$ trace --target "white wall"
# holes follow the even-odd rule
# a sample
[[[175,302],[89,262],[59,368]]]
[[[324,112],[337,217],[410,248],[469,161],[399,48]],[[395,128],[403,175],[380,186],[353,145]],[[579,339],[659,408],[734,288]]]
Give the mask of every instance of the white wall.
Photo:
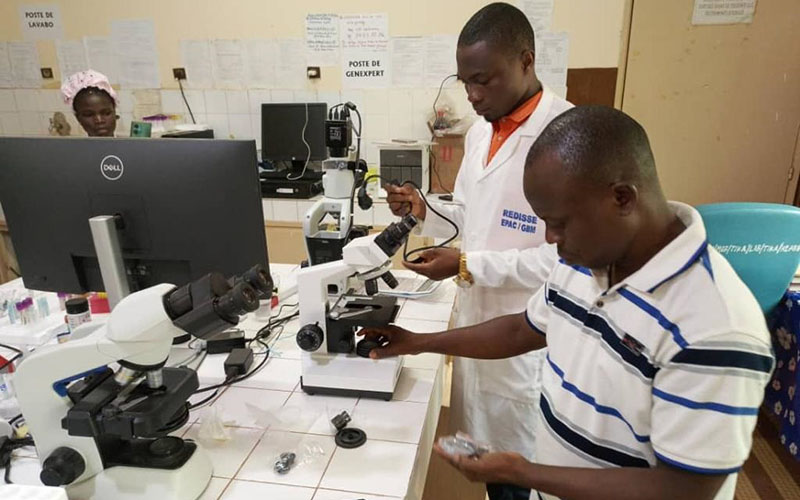
[[[179,43],[181,39],[272,38],[303,37],[305,14],[312,13],[387,12],[390,36],[446,34],[457,34],[467,19],[487,1],[476,0],[350,0],[333,3],[322,0],[308,0],[297,2],[254,0],[141,0],[134,2],[115,0],[48,0],[60,6],[66,40],[78,40],[87,35],[109,36],[111,20],[146,18],[155,22],[161,83],[161,112],[187,114],[170,69],[181,65]],[[339,67],[325,67],[321,81],[308,81],[301,88],[224,90],[211,88],[187,90],[187,96],[197,119],[213,125],[217,137],[260,138],[259,102],[325,101],[332,104],[347,100],[355,102],[364,113],[366,156],[369,162],[376,162],[376,149],[370,145],[370,141],[391,138],[428,138],[426,119],[436,94],[433,88],[342,91]],[[624,0],[555,0],[552,31],[567,31],[570,35],[569,67],[617,67]],[[61,100],[57,89],[60,78],[54,42],[43,41],[37,43],[41,65],[55,69],[55,78],[39,89],[0,89],[0,135],[46,135],[52,112],[64,111],[73,126],[73,136],[83,132]],[[18,7],[33,2],[20,0],[4,0],[0,5],[0,41],[22,40]],[[445,90],[443,99],[451,104],[459,116],[472,113],[461,88],[454,86]],[[131,120],[135,101],[134,92],[123,89],[120,93],[121,130],[124,134]]]

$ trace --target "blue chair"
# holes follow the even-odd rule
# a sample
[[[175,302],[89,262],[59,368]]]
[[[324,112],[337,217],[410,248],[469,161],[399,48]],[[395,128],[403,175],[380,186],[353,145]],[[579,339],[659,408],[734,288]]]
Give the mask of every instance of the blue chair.
[[[787,205],[758,203],[722,203],[697,206],[705,225],[708,240],[730,263],[739,276],[750,289],[766,314],[780,301],[800,264],[800,208]]]

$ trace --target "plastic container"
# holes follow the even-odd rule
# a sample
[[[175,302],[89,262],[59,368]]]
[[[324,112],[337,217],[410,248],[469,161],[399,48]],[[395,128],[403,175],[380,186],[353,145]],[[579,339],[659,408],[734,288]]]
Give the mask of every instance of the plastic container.
[[[102,292],[90,295],[89,302],[90,312],[93,314],[105,314],[110,313],[110,307],[107,294]]]
[[[77,327],[84,323],[91,321],[91,314],[89,308],[89,304],[86,298],[80,297],[82,298],[74,298],[66,301],[67,322],[71,333],[74,332]],[[63,337],[59,337],[59,341],[61,341]]]

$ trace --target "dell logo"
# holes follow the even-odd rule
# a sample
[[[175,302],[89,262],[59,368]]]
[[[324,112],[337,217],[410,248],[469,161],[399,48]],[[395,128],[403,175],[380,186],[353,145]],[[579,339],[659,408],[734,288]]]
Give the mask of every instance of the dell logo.
[[[101,160],[101,174],[107,179],[113,181],[118,180],[122,176],[124,169],[124,165],[119,157],[112,155],[108,155]]]

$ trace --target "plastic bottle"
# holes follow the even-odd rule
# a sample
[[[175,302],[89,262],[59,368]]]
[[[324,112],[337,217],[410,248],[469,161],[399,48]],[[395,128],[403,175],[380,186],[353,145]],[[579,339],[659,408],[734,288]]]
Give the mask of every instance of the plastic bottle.
[[[74,298],[66,301],[67,322],[69,326],[70,333],[74,333],[75,329],[84,323],[91,321],[91,314],[89,308],[89,304],[86,298],[81,297],[79,298]]]

